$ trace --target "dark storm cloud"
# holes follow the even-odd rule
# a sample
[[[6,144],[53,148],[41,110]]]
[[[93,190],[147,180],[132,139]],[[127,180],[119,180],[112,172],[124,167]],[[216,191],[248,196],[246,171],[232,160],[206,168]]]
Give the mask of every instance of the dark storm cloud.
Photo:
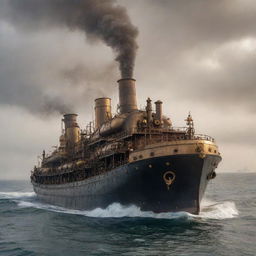
[[[192,57],[191,65],[184,64],[184,62],[177,63],[176,72],[174,72],[174,77],[176,77],[177,84],[179,84],[180,88],[177,92],[177,96],[185,98],[192,101],[196,99],[209,106],[211,104],[220,107],[226,107],[234,110],[237,108],[242,109],[246,112],[252,112],[256,113],[256,103],[255,99],[256,93],[256,88],[255,84],[256,78],[255,68],[256,64],[256,50],[246,49],[237,46],[230,49],[226,46],[224,50],[215,51],[215,56],[208,55],[200,56],[196,54]],[[182,76],[185,70],[186,75]],[[242,42],[237,43],[242,45]]]
[[[3,0],[0,4],[0,17],[3,27],[7,27],[5,22],[12,24],[17,32],[15,38],[9,37],[1,31],[7,40],[0,41],[1,55],[0,85],[1,90],[0,99],[2,104],[13,104],[22,106],[35,113],[49,114],[56,111],[61,113],[72,112],[76,109],[79,102],[86,101],[90,98],[101,96],[111,91],[111,83],[120,76],[115,76],[111,58],[106,66],[99,63],[93,65],[86,58],[88,53],[80,48],[80,56],[72,63],[68,62],[70,58],[66,57],[66,64],[64,65],[48,53],[52,51],[51,44],[56,47],[56,42],[51,42],[47,33],[58,34],[60,28],[68,28],[70,32],[66,31],[72,37],[71,31],[81,31],[85,33],[90,42],[94,44],[97,39],[101,40],[111,47],[115,53],[122,77],[132,77],[137,46],[135,41],[138,31],[131,23],[125,8],[118,6],[113,0],[78,0],[74,1],[64,0]],[[48,55],[48,61],[57,65],[45,66],[46,58],[39,55]],[[88,61],[87,65],[81,64],[82,57]],[[69,84],[69,89],[59,86],[61,84]],[[57,47],[64,47],[62,41]],[[63,50],[62,56],[69,54]],[[45,38],[39,36],[45,34]],[[53,69],[49,73],[47,69]],[[74,91],[79,89],[79,93]],[[39,78],[44,75],[43,79]]]
[[[93,87],[95,91],[95,95],[97,98],[97,94],[103,96],[103,94],[107,94],[107,93],[111,92],[111,85],[114,84],[114,77],[113,73],[114,73],[116,67],[112,63],[108,65],[105,65],[104,68],[95,69],[95,67],[93,66],[86,66],[80,63],[76,65],[68,68],[66,68],[60,71],[60,76],[64,79],[68,80],[71,84],[75,86],[81,84],[85,81],[88,81],[86,88],[89,89],[93,89]]]
[[[252,70],[253,66],[256,66],[256,61],[254,61],[251,66],[246,69],[244,68],[248,65],[239,65],[231,66],[221,72],[216,72],[216,78],[211,79],[207,79],[207,77],[200,78],[197,80],[202,82],[195,91],[191,90],[188,90],[188,94],[190,93],[190,97],[200,97],[204,102],[211,103],[215,105],[224,106],[228,107],[234,110],[237,108],[246,109],[248,111],[256,113],[256,103],[255,99],[256,95],[256,88],[255,84],[256,80],[256,75],[255,70]],[[185,96],[189,97],[189,95]]]
[[[10,49],[2,44],[0,44],[0,48],[6,50],[0,53],[1,58],[0,67],[0,87],[1,91],[0,96],[0,104],[15,105],[21,106],[29,110],[34,113],[41,113],[48,114],[51,112],[49,111],[63,113],[72,111],[71,107],[63,101],[57,96],[53,97],[45,94],[44,88],[43,84],[41,84],[39,75],[36,71],[37,67],[33,66],[33,62],[26,58],[21,57],[21,51],[16,52],[14,49]],[[22,63],[31,64],[30,68]]]
[[[230,105],[235,103],[241,108],[246,108],[251,111],[255,111],[255,103],[254,99],[255,91],[254,83],[255,79],[255,50],[250,54],[245,54],[245,58],[235,58],[238,50],[234,49],[230,58],[224,50],[216,57],[220,64],[220,69],[211,72],[196,66],[199,59],[210,58],[214,55],[216,50],[233,41],[238,41],[247,37],[256,37],[254,26],[256,22],[256,9],[253,1],[234,0],[232,3],[228,0],[207,1],[203,0],[187,1],[183,0],[169,1],[144,1],[118,1],[123,5],[127,6],[134,22],[141,28],[141,35],[139,39],[141,47],[139,54],[137,73],[140,80],[148,76],[148,80],[156,78],[161,70],[161,75],[177,97],[193,101],[198,99],[208,105],[215,104],[217,99],[220,105]],[[80,8],[85,1],[73,1],[70,7],[70,1],[8,0],[1,2],[0,15],[3,20],[11,22],[17,27],[22,29],[24,35],[28,36],[27,31],[51,31],[57,33],[56,27],[67,26],[72,29],[80,29],[87,14],[81,14]],[[58,71],[58,82],[61,83],[62,79],[80,87],[84,79],[86,87],[90,92],[88,97],[99,93],[104,94],[108,89],[103,88],[113,80],[115,80],[114,71],[110,71],[110,76],[106,66],[102,72],[94,72],[94,67],[83,67],[79,62],[67,65]],[[129,20],[123,8],[114,6],[119,11],[114,12],[118,19],[122,16]],[[44,90],[39,86],[33,89],[31,82],[30,91],[34,96],[38,93],[44,94]],[[84,28],[92,41],[95,35],[91,31],[91,26]],[[100,1],[101,8],[108,10],[109,1]],[[155,82],[151,85],[147,80],[146,84],[149,90],[153,91]],[[14,86],[17,82],[12,82],[8,91],[15,92]],[[8,80],[7,75],[2,72],[1,77]],[[190,54],[195,63],[188,61]],[[61,93],[52,98],[59,98],[64,93]],[[132,35],[136,37],[136,29],[132,31]],[[14,66],[21,64],[18,59]],[[65,4],[59,8],[60,2]],[[99,77],[103,78],[101,83]],[[95,81],[95,88],[92,87]],[[12,76],[16,72],[11,72]]]
[[[51,112],[49,111],[62,113],[72,111],[72,108],[62,100],[59,96],[50,95],[46,95],[44,83],[40,76],[42,75],[40,70],[44,67],[35,61],[37,57],[40,61],[40,55],[37,55],[34,44],[30,49],[31,43],[25,41],[26,47],[22,48],[24,46],[24,42],[22,38],[18,38],[15,36],[4,35],[6,36],[5,40],[0,40],[0,83],[0,103],[2,104],[22,106],[34,113],[41,113],[48,114]],[[20,47],[16,47],[16,40],[20,43]],[[0,31],[4,31],[1,26]]]
[[[116,72],[116,65],[112,62],[109,63],[109,59],[104,50],[96,48],[89,53],[90,47],[84,47],[84,41],[78,36],[73,34],[69,35],[66,31],[56,30],[52,30],[49,34],[45,31],[41,33],[30,34],[17,32],[7,25],[0,23],[0,34],[5,36],[0,38],[0,104],[16,105],[27,109],[34,114],[44,115],[77,111],[82,105],[84,109],[91,103],[95,97],[104,96],[110,96],[116,80],[119,76]],[[97,53],[102,55],[101,60],[91,60]],[[80,53],[85,49],[85,54]],[[65,49],[65,55],[62,49]]]
[[[199,0],[189,1],[185,0],[163,1],[150,1],[139,1],[137,11],[134,4],[129,4],[132,10],[131,14],[134,21],[140,28],[140,49],[137,67],[144,65],[142,79],[144,74],[153,74],[153,88],[158,73],[164,88],[166,83],[174,94],[180,99],[191,101],[200,100],[204,105],[216,104],[216,100],[220,106],[230,105],[238,106],[246,111],[256,111],[255,94],[256,96],[255,85],[256,76],[254,71],[256,63],[256,48],[249,53],[244,49],[232,48],[232,42],[240,43],[244,39],[256,38],[255,24],[256,20],[256,5],[254,1],[246,0],[221,0],[211,1]],[[203,61],[213,61],[219,62],[219,69],[205,66]],[[140,23],[139,13],[144,6],[143,19]],[[141,59],[140,55],[147,59],[147,63]],[[202,64],[198,65],[201,60]]]
[[[136,38],[138,33],[137,29],[133,26],[127,13],[126,9],[116,4],[114,0],[36,0],[7,0],[4,2],[5,10],[5,18],[13,23],[16,27],[22,27],[26,29],[38,30],[41,28],[50,28],[53,26],[65,26],[73,30],[80,30],[86,33],[89,37],[101,40],[113,49],[116,54],[116,59],[118,62],[122,77],[132,77],[137,47]]]
[[[148,1],[144,1],[142,5],[148,5],[148,12],[155,12],[155,18],[152,24],[163,25],[158,27],[156,34],[164,32],[167,36],[171,35],[173,42],[179,42],[176,47],[193,46],[197,46],[202,47],[202,45],[208,44],[212,45],[216,43],[220,43],[224,41],[235,39],[251,34],[256,34],[254,27],[256,19],[255,15],[256,10],[254,1],[246,0],[217,0],[213,1],[197,0],[190,1],[186,0],[175,0],[171,1],[165,0],[157,1],[152,0]],[[162,40],[166,40],[164,36]]]

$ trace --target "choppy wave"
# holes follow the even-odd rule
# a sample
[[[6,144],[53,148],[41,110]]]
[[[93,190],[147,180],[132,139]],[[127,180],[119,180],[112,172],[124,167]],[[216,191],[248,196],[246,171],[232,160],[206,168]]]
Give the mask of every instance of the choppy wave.
[[[201,205],[201,211],[198,217],[212,219],[225,219],[237,217],[239,214],[238,210],[236,207],[235,203],[231,201],[216,202],[208,200],[203,200],[202,204]]]
[[[34,197],[35,195],[35,193],[33,192],[0,192],[0,199],[12,199],[27,198]]]
[[[138,207],[134,205],[124,206],[118,203],[114,203],[105,208],[106,209],[98,208],[89,211],[83,210],[74,210],[47,204],[39,202],[32,198],[36,196],[34,192],[0,192],[0,199],[9,199],[15,201],[19,207],[24,208],[35,208],[44,210],[57,212],[67,214],[72,214],[98,218],[111,218],[134,217],[148,218],[165,219],[176,219],[180,218],[189,219],[197,218],[210,219],[225,219],[237,217],[239,213],[237,209],[235,203],[231,201],[215,202],[207,200],[203,200],[201,207],[201,211],[199,215],[195,215],[185,212],[175,212],[156,213],[149,211],[143,211]]]
[[[134,205],[128,206],[124,206],[118,203],[114,203],[110,205],[105,209],[97,208],[93,210],[87,211],[77,210],[73,210],[51,205],[36,202],[32,202],[20,201],[18,203],[19,207],[29,207],[36,208],[58,212],[69,214],[83,215],[88,217],[107,218],[135,217],[147,218],[166,219],[173,219],[180,218],[191,219],[195,218],[212,219],[224,219],[233,218],[238,216],[238,211],[236,207],[234,202],[227,201],[218,203],[211,204],[203,207],[199,215],[195,215],[185,212],[178,212],[156,213],[149,211],[143,211],[138,207]]]

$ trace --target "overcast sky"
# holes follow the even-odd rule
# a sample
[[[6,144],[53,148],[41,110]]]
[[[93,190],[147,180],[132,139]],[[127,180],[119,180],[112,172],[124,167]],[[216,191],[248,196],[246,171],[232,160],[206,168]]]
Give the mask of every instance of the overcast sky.
[[[256,69],[256,2],[252,0],[165,0],[119,0],[120,4],[126,7],[132,22],[140,31],[137,39],[138,47],[134,75],[137,81],[137,91],[139,106],[143,107],[147,97],[165,102],[163,106],[165,114],[171,117],[174,126],[183,126],[185,118],[190,110],[195,122],[196,132],[210,135],[216,139],[223,157],[217,172],[247,171],[256,172]],[[14,178],[21,179],[29,179],[29,173],[43,149],[50,150],[59,142],[61,114],[56,110],[67,111],[76,111],[79,115],[79,121],[81,128],[92,119],[94,98],[104,96],[112,97],[114,111],[118,100],[117,81],[120,77],[118,67],[111,49],[100,41],[92,40],[79,30],[72,31],[62,26],[50,26],[27,28],[25,24],[21,26],[11,19],[5,7],[6,0],[0,2],[0,119],[1,125],[0,148],[0,179]]]

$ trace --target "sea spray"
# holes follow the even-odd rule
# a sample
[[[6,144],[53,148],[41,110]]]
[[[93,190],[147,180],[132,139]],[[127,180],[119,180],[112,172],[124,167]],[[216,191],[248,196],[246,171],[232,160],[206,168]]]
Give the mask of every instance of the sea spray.
[[[98,218],[116,218],[129,217],[144,218],[167,219],[177,219],[181,218],[186,219],[195,219],[199,218],[206,219],[227,219],[237,217],[239,213],[234,202],[227,201],[221,202],[215,202],[214,204],[203,207],[199,215],[195,215],[185,212],[173,212],[155,213],[151,211],[143,211],[138,207],[134,205],[124,206],[118,203],[114,203],[105,208],[106,209],[98,208],[89,211],[87,210],[74,210],[42,203],[35,201],[15,200],[19,207],[26,208],[35,208],[39,209],[67,214],[82,215],[82,216]]]
[[[0,192],[0,199],[13,199],[26,198],[35,197],[35,193],[33,192]]]
[[[124,206],[118,203],[114,203],[105,208],[106,209],[98,208],[89,211],[79,210],[74,210],[43,203],[37,201],[36,197],[34,192],[18,192],[0,192],[0,199],[9,199],[16,202],[20,208],[35,208],[39,209],[67,214],[72,214],[98,218],[111,218],[134,217],[163,219],[185,218],[186,219],[198,218],[209,219],[227,219],[237,217],[239,213],[234,202],[230,201],[216,202],[208,199],[204,199],[202,203],[202,207],[199,215],[195,215],[185,212],[174,212],[156,213],[149,211],[143,211],[138,207],[134,205]]]
[[[225,201],[221,202],[213,202],[210,204],[204,203],[202,204],[202,208],[199,215],[198,216],[202,218],[215,219],[224,219],[237,217],[239,214],[239,213],[234,202],[230,201]]]

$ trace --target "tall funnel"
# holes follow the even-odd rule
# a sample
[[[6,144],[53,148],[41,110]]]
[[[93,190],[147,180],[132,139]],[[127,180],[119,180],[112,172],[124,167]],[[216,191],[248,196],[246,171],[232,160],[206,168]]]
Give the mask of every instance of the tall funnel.
[[[77,114],[65,114],[63,119],[65,126],[65,136],[67,144],[67,147],[71,147],[72,146],[80,140],[80,129],[77,123]]]
[[[95,99],[95,123],[96,129],[98,128],[105,122],[112,118],[111,109],[111,100],[110,98],[102,97],[104,98],[99,98]]]
[[[155,102],[156,110],[156,114],[155,119],[160,121],[161,124],[162,121],[162,111],[163,113],[162,108],[162,104],[163,102],[159,100]]]
[[[131,78],[125,78],[117,81],[119,84],[119,101],[121,115],[123,113],[131,112],[137,110],[136,89],[135,84],[135,82],[136,80]]]

